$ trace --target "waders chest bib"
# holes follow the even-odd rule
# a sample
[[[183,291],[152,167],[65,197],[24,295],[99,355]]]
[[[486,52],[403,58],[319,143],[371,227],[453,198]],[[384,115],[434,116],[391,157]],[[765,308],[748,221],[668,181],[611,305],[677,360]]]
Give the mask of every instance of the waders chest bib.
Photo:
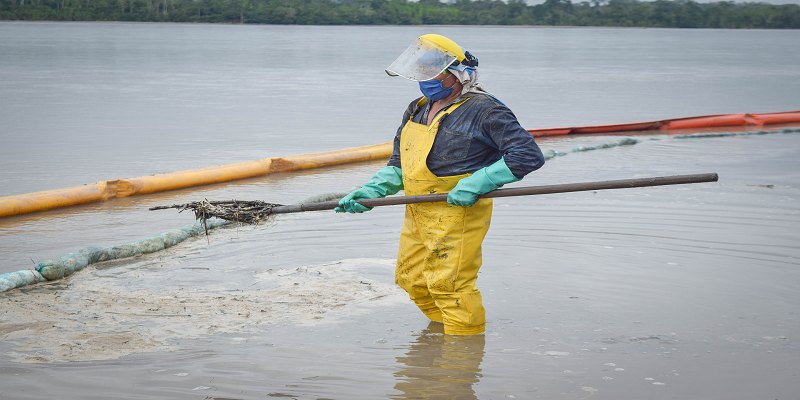
[[[412,204],[406,206],[405,220],[401,233],[396,271],[396,281],[408,294],[425,315],[434,321],[444,322],[445,334],[471,335],[483,333],[485,329],[485,314],[480,293],[475,284],[482,261],[481,244],[489,228],[492,210],[492,199],[481,199],[471,207],[454,206],[444,202]],[[428,126],[408,120],[401,131],[400,152],[404,188],[406,195],[417,195],[449,192],[459,180],[469,174],[439,177],[428,169],[426,160],[434,142],[441,119],[461,105],[466,99],[439,113]]]

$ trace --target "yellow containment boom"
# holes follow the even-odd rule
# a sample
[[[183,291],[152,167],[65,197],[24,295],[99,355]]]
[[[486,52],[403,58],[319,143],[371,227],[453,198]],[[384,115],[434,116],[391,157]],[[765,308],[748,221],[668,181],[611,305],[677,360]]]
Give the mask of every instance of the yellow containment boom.
[[[317,168],[348,163],[390,158],[393,148],[391,142],[381,144],[343,149],[334,151],[307,154],[284,157],[276,157],[190,170],[133,178],[102,181],[87,185],[9,196],[0,196],[0,217],[7,217],[58,208],[108,200],[114,198],[153,193],[190,187],[225,182],[277,173]]]
[[[278,172],[288,172],[363,161],[390,158],[393,148],[391,142],[381,144],[286,157],[277,157],[149,176],[96,182],[82,186],[9,196],[0,196],[0,218],[64,207],[108,200],[113,198],[152,193],[255,177]],[[757,126],[795,124],[800,123],[800,110],[783,112],[755,114],[725,114],[616,125],[538,129],[527,131],[536,137],[576,134],[585,134],[642,131],[665,133],[675,129],[709,129],[736,126]]]

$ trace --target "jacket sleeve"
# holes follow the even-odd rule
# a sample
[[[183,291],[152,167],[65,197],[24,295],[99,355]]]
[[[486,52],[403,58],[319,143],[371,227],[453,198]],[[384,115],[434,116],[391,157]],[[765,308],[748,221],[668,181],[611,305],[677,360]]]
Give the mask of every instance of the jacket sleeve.
[[[507,107],[497,104],[488,110],[484,116],[482,126],[483,130],[502,153],[506,164],[513,174],[519,179],[543,166],[545,162],[543,154],[532,135],[520,125],[515,115]]]

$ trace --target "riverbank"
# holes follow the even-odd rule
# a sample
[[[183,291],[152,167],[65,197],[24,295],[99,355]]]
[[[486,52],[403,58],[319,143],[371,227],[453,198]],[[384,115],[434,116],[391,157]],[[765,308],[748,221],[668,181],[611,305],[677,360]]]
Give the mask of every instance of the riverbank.
[[[546,1],[540,4],[529,4],[522,2],[421,2],[397,0],[340,2],[326,0],[307,2],[297,0],[256,2],[196,0],[191,2],[129,2],[122,6],[113,1],[94,1],[89,3],[33,2],[13,2],[0,9],[0,20],[183,22],[296,25],[484,25],[551,26],[586,26],[737,29],[800,29],[800,4],[786,4],[715,2],[711,3],[690,1],[677,2],[663,1],[655,2],[631,0],[623,3],[609,2],[596,2]]]

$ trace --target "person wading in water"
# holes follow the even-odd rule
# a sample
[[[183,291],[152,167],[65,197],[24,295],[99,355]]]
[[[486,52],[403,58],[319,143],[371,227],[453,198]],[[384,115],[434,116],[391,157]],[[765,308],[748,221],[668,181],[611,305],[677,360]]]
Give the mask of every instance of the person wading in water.
[[[384,197],[404,190],[407,196],[449,192],[447,202],[412,204],[406,206],[405,220],[401,231],[396,270],[396,282],[431,321],[444,324],[444,333],[450,335],[477,335],[485,332],[485,312],[476,282],[482,262],[481,244],[489,228],[492,212],[492,200],[477,198],[508,183],[515,182],[544,165],[544,157],[533,137],[523,128],[510,110],[478,84],[478,59],[449,38],[434,34],[419,36],[385,71],[389,74],[418,82],[423,96],[410,102],[395,136],[393,153],[387,165],[379,170],[369,181],[340,200],[337,212],[361,213],[371,209],[360,204],[358,200]]]

